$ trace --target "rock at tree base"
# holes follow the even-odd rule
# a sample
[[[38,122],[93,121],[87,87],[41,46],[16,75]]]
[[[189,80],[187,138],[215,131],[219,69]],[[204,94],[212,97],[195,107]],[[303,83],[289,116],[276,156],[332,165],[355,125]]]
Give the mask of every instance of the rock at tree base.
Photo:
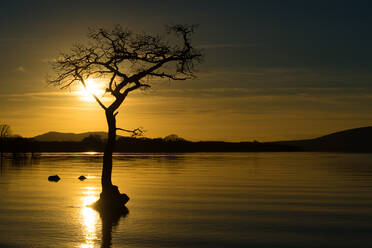
[[[107,190],[101,193],[100,195],[100,199],[91,205],[93,208],[102,213],[103,212],[112,211],[120,213],[123,212],[127,211],[125,204],[129,201],[129,197],[125,194],[121,194],[119,191],[117,186],[113,185],[111,189],[112,190]]]
[[[52,175],[54,176],[49,176],[48,179],[48,181],[58,182],[60,179],[61,178],[57,175]]]

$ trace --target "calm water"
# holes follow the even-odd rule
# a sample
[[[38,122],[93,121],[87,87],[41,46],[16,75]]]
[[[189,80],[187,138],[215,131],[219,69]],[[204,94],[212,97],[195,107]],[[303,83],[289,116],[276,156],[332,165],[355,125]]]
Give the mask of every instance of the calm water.
[[[97,154],[70,153],[66,154],[43,154],[37,159],[3,160],[0,177],[0,247],[110,247],[139,247],[327,247],[364,247],[372,245],[372,154],[290,153],[258,153],[190,154],[162,155],[118,154],[114,160],[113,181],[121,191],[127,193],[131,198],[127,205],[130,213],[111,224],[103,221],[98,213],[85,206],[98,198],[100,191],[101,156]],[[57,174],[62,178],[58,183],[48,182],[47,176]],[[83,174],[89,178],[82,182],[76,178]]]

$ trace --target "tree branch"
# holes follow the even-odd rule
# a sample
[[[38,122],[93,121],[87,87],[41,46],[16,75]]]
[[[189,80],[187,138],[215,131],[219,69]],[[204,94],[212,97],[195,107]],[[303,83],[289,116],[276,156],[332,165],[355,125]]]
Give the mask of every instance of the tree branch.
[[[51,84],[58,85],[62,89],[67,88],[80,81],[86,90],[87,88],[83,79],[101,77],[109,74],[113,76],[106,81],[105,90],[113,95],[115,99],[107,108],[98,97],[88,91],[102,108],[113,112],[118,109],[130,92],[141,88],[150,87],[149,79],[146,84],[140,82],[146,77],[174,80],[185,80],[193,78],[194,64],[201,62],[202,55],[201,51],[193,47],[191,41],[191,37],[194,32],[195,26],[189,25],[174,25],[168,27],[168,34],[174,34],[180,38],[177,40],[167,40],[160,36],[155,36],[143,33],[135,34],[118,26],[110,30],[104,29],[93,30],[87,35],[91,43],[74,45],[69,53],[64,53],[57,59],[51,63],[53,69],[56,75],[54,79],[46,79]],[[168,67],[165,65],[175,65]]]
[[[163,66],[166,63],[176,59],[172,57],[170,57],[165,59],[164,59],[159,62],[155,65],[149,68],[145,69],[138,73],[131,76],[128,80],[132,82],[135,82],[141,79],[151,73]]]
[[[124,131],[125,132],[132,133],[132,137],[134,137],[143,136],[145,131],[142,127],[140,127],[133,130],[131,130],[120,128],[116,128],[116,130]]]
[[[138,81],[137,81],[134,83],[136,84],[130,87],[126,88],[122,95],[125,97],[130,93],[130,92],[142,87],[145,88],[150,88],[151,86],[147,84],[141,83]]]
[[[185,80],[193,78],[190,76],[186,77],[188,76],[182,77],[178,77],[175,75],[169,74],[162,72],[160,73],[152,72],[148,74],[150,76],[164,78],[168,78],[172,80]]]

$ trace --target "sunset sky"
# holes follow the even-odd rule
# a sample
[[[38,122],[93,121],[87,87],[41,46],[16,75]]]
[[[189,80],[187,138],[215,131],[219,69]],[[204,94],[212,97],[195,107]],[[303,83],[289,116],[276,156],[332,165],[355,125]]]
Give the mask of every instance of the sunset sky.
[[[372,125],[372,24],[372,1],[197,1],[122,1],[1,1],[0,16],[0,122],[11,125],[13,133],[29,137],[50,131],[69,132],[106,131],[106,124],[103,112],[97,104],[84,98],[77,87],[69,90],[61,90],[46,84],[46,75],[52,73],[48,62],[77,42],[84,42],[89,27],[111,27],[117,23],[134,31],[145,31],[151,33],[162,33],[165,24],[200,24],[193,43],[198,47],[204,49],[205,61],[198,67],[196,80],[178,82],[157,82],[150,91],[131,94],[121,108],[117,117],[118,126],[124,128],[144,127],[147,137],[163,137],[170,134],[176,134],[189,140],[266,141],[310,138],[345,129]]]

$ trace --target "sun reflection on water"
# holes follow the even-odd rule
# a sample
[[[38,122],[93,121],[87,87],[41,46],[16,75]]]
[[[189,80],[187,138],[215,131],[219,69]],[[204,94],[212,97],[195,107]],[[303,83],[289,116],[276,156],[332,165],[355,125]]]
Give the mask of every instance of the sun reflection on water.
[[[97,231],[96,229],[97,223],[99,219],[99,215],[96,211],[89,207],[88,206],[88,205],[93,203],[94,202],[98,199],[97,194],[97,188],[95,187],[87,187],[86,190],[87,190],[84,194],[81,199],[82,205],[81,212],[81,216],[82,230],[85,237],[85,243],[81,244],[80,248],[90,248],[95,247],[95,241],[97,241]]]
[[[96,155],[99,153],[94,151],[93,151],[89,151],[87,152],[83,152],[83,154],[88,155]]]

